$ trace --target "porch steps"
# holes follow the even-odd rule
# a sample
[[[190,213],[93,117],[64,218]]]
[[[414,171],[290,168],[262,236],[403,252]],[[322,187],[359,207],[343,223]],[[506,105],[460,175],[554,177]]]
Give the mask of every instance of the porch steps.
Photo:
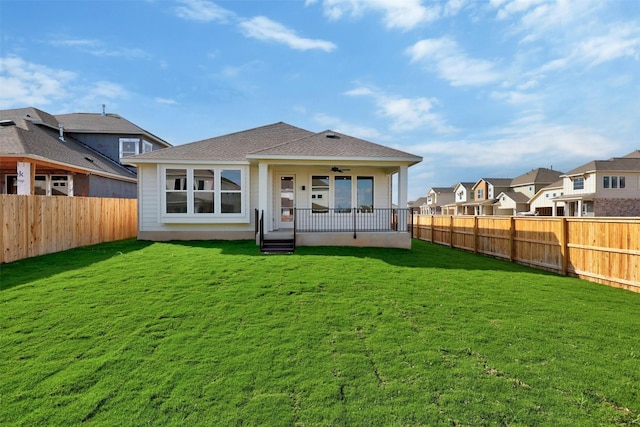
[[[262,244],[261,251],[262,253],[271,254],[292,254],[295,250],[294,238],[279,238],[277,239],[265,239]]]

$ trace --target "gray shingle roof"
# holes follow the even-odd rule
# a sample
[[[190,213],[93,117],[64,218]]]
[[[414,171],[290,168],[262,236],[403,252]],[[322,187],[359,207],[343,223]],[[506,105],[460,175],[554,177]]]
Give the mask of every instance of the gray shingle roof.
[[[617,172],[628,171],[640,171],[640,157],[626,157],[614,158],[607,160],[595,160],[572,170],[561,176],[569,176],[598,171],[613,171]]]
[[[317,134],[282,122],[247,130],[135,156],[128,157],[127,161],[135,164],[137,160],[150,161],[181,161],[204,160],[227,161],[244,161],[248,158],[269,158],[281,156],[291,157],[350,158],[393,158],[418,162],[422,158],[404,152],[349,136],[330,131],[321,132]]]
[[[529,197],[526,195],[522,193],[514,191],[506,191],[501,193],[508,197],[517,203],[526,203],[529,201]]]
[[[555,182],[562,174],[562,172],[550,169],[544,168],[538,168],[517,177],[512,180],[511,186],[520,186],[534,184],[549,184]]]
[[[0,126],[0,156],[22,156],[36,158],[54,163],[65,164],[97,174],[107,174],[129,179],[135,179],[135,173],[91,149],[87,147],[69,135],[65,135],[65,143],[59,140],[57,131],[48,127],[54,122],[50,122],[44,126],[35,123],[41,123],[42,119],[51,120],[45,116],[39,116],[32,121],[33,115],[29,113],[29,119],[26,119],[25,111],[33,113],[32,109],[21,109],[17,110],[4,110],[0,112],[1,120],[12,120],[16,125]]]
[[[59,123],[63,124],[66,131],[70,132],[83,133],[124,134],[143,135],[156,140],[157,142],[167,146],[172,146],[168,142],[145,130],[117,114],[75,113],[55,115],[55,117]]]

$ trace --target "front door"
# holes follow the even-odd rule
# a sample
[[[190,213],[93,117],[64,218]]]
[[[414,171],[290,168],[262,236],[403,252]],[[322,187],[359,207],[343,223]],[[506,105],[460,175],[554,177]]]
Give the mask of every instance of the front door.
[[[291,175],[282,175],[280,178],[278,202],[278,225],[279,229],[292,229],[294,225],[295,188],[295,177]]]

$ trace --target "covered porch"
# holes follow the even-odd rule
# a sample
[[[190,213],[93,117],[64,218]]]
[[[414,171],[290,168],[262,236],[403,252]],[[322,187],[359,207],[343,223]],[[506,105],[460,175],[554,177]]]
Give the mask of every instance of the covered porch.
[[[332,163],[315,161],[304,164],[287,164],[283,162],[259,161],[257,181],[259,188],[255,213],[256,229],[256,242],[263,247],[265,242],[278,241],[283,244],[286,239],[294,246],[362,246],[411,248],[410,226],[411,222],[410,210],[407,206],[408,168],[407,164],[393,164],[368,161]]]

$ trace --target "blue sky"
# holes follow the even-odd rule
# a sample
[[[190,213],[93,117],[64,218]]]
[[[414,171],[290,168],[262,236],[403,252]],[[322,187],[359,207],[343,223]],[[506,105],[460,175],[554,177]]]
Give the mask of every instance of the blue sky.
[[[540,166],[566,171],[592,160],[624,155],[640,147],[640,0],[541,0],[310,0],[268,1],[148,0],[72,1],[0,0],[0,109],[33,106],[54,114],[73,112],[101,112],[101,105],[176,145],[281,121],[314,131],[331,129],[424,156],[424,162],[410,169],[409,198],[422,197],[431,186],[447,186],[484,177],[514,177]]]

